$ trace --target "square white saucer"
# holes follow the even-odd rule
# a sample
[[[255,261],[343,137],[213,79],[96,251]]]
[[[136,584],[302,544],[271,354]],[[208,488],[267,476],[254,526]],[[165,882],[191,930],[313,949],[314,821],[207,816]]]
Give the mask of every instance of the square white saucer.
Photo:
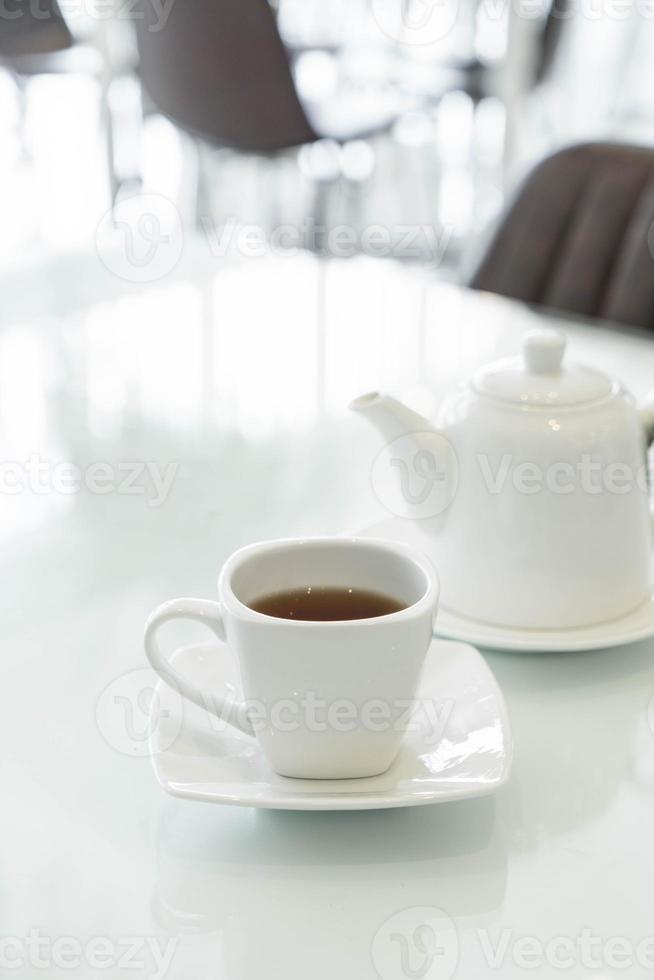
[[[433,640],[421,678],[418,701],[432,706],[428,714],[422,706],[414,715],[397,758],[387,772],[371,778],[336,780],[305,780],[279,776],[268,766],[255,739],[242,735],[202,709],[184,700],[159,680],[151,704],[150,748],[154,771],[160,786],[172,795],[199,801],[277,809],[312,810],[346,810],[400,807],[457,800],[491,794],[508,780],[513,745],[505,704],[496,680],[478,650],[462,643]],[[208,691],[229,688],[238,696],[239,686],[233,659],[225,645],[215,642],[181,648],[174,656],[175,668]]]

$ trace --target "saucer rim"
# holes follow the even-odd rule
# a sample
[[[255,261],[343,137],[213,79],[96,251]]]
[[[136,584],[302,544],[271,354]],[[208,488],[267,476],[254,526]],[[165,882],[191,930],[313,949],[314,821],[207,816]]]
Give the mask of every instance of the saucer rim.
[[[275,773],[274,778],[288,785],[288,794],[282,794],[276,789],[262,796],[253,795],[252,791],[235,793],[220,789],[221,784],[217,782],[214,789],[207,789],[210,784],[204,783],[193,789],[191,784],[181,784],[167,778],[158,764],[175,745],[161,751],[157,744],[157,728],[151,731],[148,742],[152,767],[159,787],[175,798],[223,805],[242,806],[261,809],[308,811],[347,811],[389,809],[447,803],[486,797],[500,790],[510,779],[513,765],[514,741],[508,708],[501,688],[491,668],[477,648],[466,642],[433,636],[427,654],[431,657],[435,646],[446,645],[464,648],[468,655],[473,655],[484,672],[488,688],[494,692],[498,718],[504,737],[503,765],[500,775],[491,781],[454,786],[449,789],[437,788],[424,791],[402,791],[381,793],[373,788],[367,791],[347,792],[341,791],[299,790],[309,784],[321,784],[322,780],[293,779]],[[174,654],[175,658],[195,648],[226,647],[224,643],[215,640],[208,643],[198,643],[182,646]],[[357,784],[364,781],[372,784],[387,774],[383,773],[378,776],[324,781],[333,784]],[[165,684],[160,678],[155,684],[155,693]],[[238,786],[247,787],[244,782]]]
[[[527,630],[520,628],[502,627],[470,619],[446,609],[439,610],[435,626],[435,635],[441,638],[480,646],[486,649],[514,652],[544,653],[597,651],[625,646],[651,638],[654,634],[654,594],[625,615],[609,622],[592,626],[550,630]],[[629,622],[641,617],[646,610],[649,611],[650,620],[635,628],[628,629]]]

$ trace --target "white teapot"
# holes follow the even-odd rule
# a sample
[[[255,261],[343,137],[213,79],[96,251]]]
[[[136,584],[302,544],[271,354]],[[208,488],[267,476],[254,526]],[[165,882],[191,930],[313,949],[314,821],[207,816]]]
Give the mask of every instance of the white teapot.
[[[441,407],[437,428],[392,398],[373,392],[353,401],[351,408],[369,417],[391,447],[398,444],[397,477],[413,462],[407,458],[407,444],[419,461],[432,460],[439,477],[438,491],[442,505],[427,519],[415,498],[405,493],[407,517],[418,518],[441,579],[443,606],[460,615],[494,625],[531,629],[560,629],[585,627],[618,618],[637,608],[651,593],[651,525],[646,451],[654,433],[654,398],[639,407],[621,385],[595,369],[564,362],[566,338],[555,330],[527,334],[521,356],[500,361],[478,371],[469,383],[451,392]]]

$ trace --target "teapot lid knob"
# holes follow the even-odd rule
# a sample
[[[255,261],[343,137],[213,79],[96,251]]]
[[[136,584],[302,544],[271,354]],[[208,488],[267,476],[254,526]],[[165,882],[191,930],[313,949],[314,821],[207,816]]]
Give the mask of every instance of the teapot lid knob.
[[[558,331],[553,330],[541,331],[528,332],[524,342],[524,357],[527,370],[532,373],[539,374],[554,374],[560,371],[561,366],[566,346],[566,337]]]

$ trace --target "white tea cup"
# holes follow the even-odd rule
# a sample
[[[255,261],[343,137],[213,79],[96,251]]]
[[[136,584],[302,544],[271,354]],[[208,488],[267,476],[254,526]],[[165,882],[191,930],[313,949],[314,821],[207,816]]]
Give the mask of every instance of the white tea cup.
[[[250,545],[234,553],[223,566],[218,583],[219,601],[182,598],[165,603],[152,613],[145,627],[145,650],[152,666],[177,692],[259,741],[263,753],[275,772],[290,777],[333,779],[372,776],[384,772],[392,764],[402,741],[409,707],[416,695],[420,674],[432,637],[439,590],[437,575],[426,556],[409,546],[380,540],[341,538],[312,538],[273,541]],[[245,701],[236,703],[225,691],[204,691],[185,679],[166,659],[156,637],[161,625],[178,617],[204,622],[229,649],[238,663]],[[392,598],[402,607],[399,611],[363,619],[316,620],[279,618],[256,611],[251,606],[266,595],[308,587],[363,590]]]

